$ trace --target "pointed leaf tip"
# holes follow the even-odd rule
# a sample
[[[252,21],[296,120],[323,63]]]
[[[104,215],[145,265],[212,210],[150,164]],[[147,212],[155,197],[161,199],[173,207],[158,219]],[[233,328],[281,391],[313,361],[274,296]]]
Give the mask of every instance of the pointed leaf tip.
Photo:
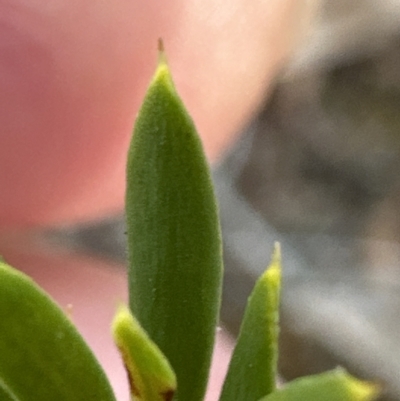
[[[162,38],[159,38],[158,41],[158,66],[163,65],[167,67],[167,60],[165,52],[165,48],[164,43]]]
[[[164,46],[163,39],[160,37],[158,40],[158,49],[159,53],[164,53],[165,49],[164,51]]]
[[[269,282],[269,284],[273,286],[279,290],[281,283],[281,247],[279,242],[275,242],[273,251],[270,264],[266,270],[264,274],[265,279]]]
[[[161,37],[158,40],[158,61],[156,70],[154,75],[151,81],[149,89],[153,86],[158,85],[165,85],[176,97],[177,95],[175,87],[169,67],[165,51],[164,43]]]
[[[146,333],[125,305],[121,305],[117,312],[112,325],[112,329],[114,340],[121,353],[128,374],[130,387],[132,396],[141,401],[169,401],[172,399],[176,389],[176,377],[168,361],[159,349],[150,339]]]
[[[281,272],[281,259],[279,243],[275,243],[270,265],[257,282],[248,300],[238,339],[231,361],[221,394],[220,401],[253,401],[275,390],[275,382],[277,371],[278,347],[278,333],[280,284]]]

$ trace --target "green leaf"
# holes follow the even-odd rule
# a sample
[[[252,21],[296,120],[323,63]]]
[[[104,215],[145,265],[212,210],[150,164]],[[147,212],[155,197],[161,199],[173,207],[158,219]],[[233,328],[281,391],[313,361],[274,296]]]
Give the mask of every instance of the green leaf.
[[[344,370],[339,368],[332,371],[321,374],[298,379],[289,383],[281,390],[275,392],[261,399],[260,401],[352,401],[371,401],[377,398],[379,391],[379,387],[375,384],[355,379]]]
[[[3,401],[18,401],[18,400],[8,387],[3,383],[0,380],[0,400]]]
[[[141,401],[166,401],[171,400],[176,390],[176,377],[168,361],[159,349],[150,339],[139,323],[125,306],[121,306],[118,311],[113,323],[113,330],[114,338],[123,358],[128,373],[132,396]]]
[[[89,349],[71,322],[52,300],[28,277],[0,261],[0,400],[15,401],[55,401],[115,401],[114,395],[104,373]]]
[[[271,263],[269,267],[257,282],[248,301],[240,331],[221,394],[220,401],[254,401],[274,390],[277,370],[279,321],[279,303],[281,272],[281,260],[279,244],[276,243]]]
[[[222,266],[222,254],[217,209],[210,175],[200,140],[191,119],[176,92],[165,58],[161,53],[160,61],[137,118],[128,158],[126,208],[128,235],[129,279],[130,307],[144,329],[167,357],[177,375],[178,387],[175,399],[182,401],[202,401],[205,392],[213,346],[220,302]]]

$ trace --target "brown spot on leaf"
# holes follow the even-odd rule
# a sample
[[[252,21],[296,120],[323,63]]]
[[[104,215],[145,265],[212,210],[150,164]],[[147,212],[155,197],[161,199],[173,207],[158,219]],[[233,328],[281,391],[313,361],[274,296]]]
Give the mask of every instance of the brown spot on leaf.
[[[175,393],[175,391],[171,389],[161,393],[161,395],[163,399],[163,400],[168,401],[172,401],[173,397]]]
[[[138,388],[136,386],[132,375],[128,367],[127,358],[128,360],[126,353],[122,347],[118,347],[120,352],[127,375],[131,394],[140,399],[141,399],[141,395]]]

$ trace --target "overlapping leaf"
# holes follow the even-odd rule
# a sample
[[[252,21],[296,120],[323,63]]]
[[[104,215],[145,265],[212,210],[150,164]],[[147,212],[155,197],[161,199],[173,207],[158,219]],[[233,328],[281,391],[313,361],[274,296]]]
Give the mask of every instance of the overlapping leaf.
[[[127,307],[121,306],[118,311],[113,323],[113,333],[115,341],[121,353],[129,377],[131,393],[137,400],[144,401],[167,401],[171,400],[176,390],[176,377],[168,361],[156,345],[151,340]]]
[[[374,384],[358,380],[353,377],[341,368],[336,370],[317,375],[301,378],[288,383],[283,389],[275,392],[258,401],[371,401],[377,398],[379,391],[379,387]]]
[[[0,399],[7,401],[115,401],[111,388],[101,368],[86,344],[70,321],[52,300],[29,278],[0,261]]]
[[[221,396],[219,401],[254,401],[274,390],[277,371],[278,347],[278,331],[281,266],[280,246],[276,244],[275,249],[270,266],[257,282],[253,291],[248,301],[236,346],[232,358]]]

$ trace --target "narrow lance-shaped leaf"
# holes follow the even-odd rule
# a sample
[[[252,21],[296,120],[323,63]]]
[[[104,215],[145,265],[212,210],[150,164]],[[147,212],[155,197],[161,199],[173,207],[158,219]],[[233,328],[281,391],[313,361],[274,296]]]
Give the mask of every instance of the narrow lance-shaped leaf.
[[[257,282],[247,304],[238,339],[233,354],[220,398],[221,401],[254,401],[274,390],[277,371],[278,341],[279,300],[281,275],[281,260],[279,244],[276,244],[269,267]]]
[[[172,399],[176,389],[176,377],[166,358],[159,349],[149,338],[139,323],[125,306],[121,306],[116,315],[112,326],[114,339],[121,353],[128,374],[132,397],[141,401],[168,401]]]
[[[213,346],[220,300],[222,264],[220,232],[216,204],[209,171],[200,140],[189,116],[176,92],[164,55],[161,50],[160,61],[137,118],[128,158],[126,207],[128,242],[130,307],[144,329],[167,357],[177,376],[178,386],[175,399],[182,401],[200,401],[204,396]]]
[[[333,371],[321,374],[298,379],[289,383],[281,390],[274,392],[258,401],[371,401],[376,399],[379,393],[379,387],[375,384],[356,379],[342,369],[339,368]]]
[[[30,278],[0,261],[0,400],[15,401],[72,401],[86,401],[90,400],[103,401],[115,401],[111,388],[101,368],[91,352],[71,322],[62,311]]]

